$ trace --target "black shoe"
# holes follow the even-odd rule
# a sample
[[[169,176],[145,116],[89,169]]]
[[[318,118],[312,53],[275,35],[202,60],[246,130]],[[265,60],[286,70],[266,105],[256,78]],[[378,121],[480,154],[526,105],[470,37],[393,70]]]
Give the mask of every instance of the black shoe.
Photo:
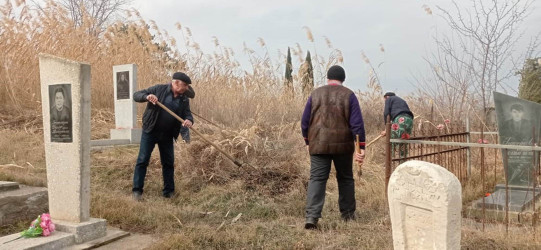
[[[134,191],[132,195],[132,197],[134,201],[138,201],[138,202],[142,200],[142,193],[137,191]]]
[[[355,213],[353,212],[351,213],[345,213],[341,215],[342,218],[345,222],[355,220],[356,218]]]
[[[165,193],[164,192],[163,197],[168,198],[172,198],[174,196],[174,192],[167,192],[169,193]]]
[[[305,228],[305,229],[312,230],[313,230],[317,229],[318,225],[317,227],[318,220],[319,219],[315,218],[308,217],[307,219],[306,217]]]

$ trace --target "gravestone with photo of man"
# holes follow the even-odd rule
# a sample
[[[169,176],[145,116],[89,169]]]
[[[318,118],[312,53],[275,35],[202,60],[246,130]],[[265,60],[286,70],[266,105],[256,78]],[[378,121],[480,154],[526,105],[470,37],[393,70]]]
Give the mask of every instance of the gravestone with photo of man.
[[[41,88],[44,140],[49,211],[52,219],[56,226],[56,230],[50,236],[36,239],[21,239],[0,245],[9,249],[59,249],[72,245],[97,239],[106,236],[106,219],[90,218],[90,117],[91,70],[90,65],[40,53],[39,62]],[[20,234],[15,234],[1,239],[15,238]]]
[[[46,158],[50,214],[57,225],[58,230],[75,234],[75,242],[79,243],[105,236],[106,230],[106,220],[90,218],[90,92],[91,78],[90,65],[43,54],[40,57],[40,73],[41,83],[45,154]]]
[[[541,131],[541,105],[536,103],[500,93],[494,91],[494,100],[497,116],[499,143],[506,145],[531,146],[538,145]],[[508,187],[507,193],[509,194],[508,201],[509,212],[520,213],[526,210],[531,209],[535,198],[536,202],[541,196],[541,189],[536,182],[536,169],[538,165],[539,153],[528,150],[522,150],[508,149],[502,151],[503,166]],[[503,184],[497,184],[493,192],[484,199],[485,209],[503,212],[506,207],[506,186],[504,182]],[[474,207],[479,209],[483,208],[483,202],[482,198],[474,202]],[[500,218],[503,216],[501,212],[496,218]]]
[[[137,66],[134,64],[127,64],[123,65],[117,65],[113,66],[113,78],[114,94],[115,102],[114,100],[115,118],[115,128],[110,131],[112,140],[129,140],[130,143],[140,143],[140,139],[142,131],[141,128],[136,128],[137,120],[137,110],[136,103],[133,101],[132,96],[137,87]]]

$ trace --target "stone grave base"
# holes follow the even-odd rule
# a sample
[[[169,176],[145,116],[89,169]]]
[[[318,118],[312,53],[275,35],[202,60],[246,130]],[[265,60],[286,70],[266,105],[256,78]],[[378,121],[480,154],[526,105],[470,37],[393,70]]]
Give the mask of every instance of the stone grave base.
[[[58,220],[54,221],[57,230],[73,234],[75,237],[75,242],[80,243],[92,240],[103,237],[106,235],[107,228],[107,224],[105,219],[90,218],[90,220],[85,222],[77,223]]]
[[[15,239],[21,235],[18,233],[6,236],[0,238],[0,243],[1,249],[36,249],[45,250],[62,249],[75,244],[75,238],[73,234],[63,232],[55,231],[49,237],[26,238]]]
[[[132,129],[111,129],[110,132],[112,141],[113,140],[127,139],[129,140],[131,144],[136,144],[140,143],[141,138],[142,130],[141,128],[134,128]]]
[[[29,239],[23,238],[15,240],[21,235],[18,233],[6,236],[0,238],[0,249],[38,249],[42,250],[57,249],[68,249],[72,250],[79,249],[91,249],[106,245],[115,241],[121,239],[130,235],[130,233],[112,228],[108,228],[105,234],[99,238],[93,240],[80,243],[76,243],[76,235],[72,233],[62,232],[57,230],[47,237],[27,238]],[[9,242],[10,240],[14,240],[14,241]],[[9,243],[3,244],[8,241]]]
[[[526,223],[531,222],[533,215],[534,208],[533,207],[535,201],[535,207],[537,212],[539,213],[541,208],[541,187],[537,187],[535,190],[535,199],[534,198],[534,189],[530,187],[509,186],[508,190],[509,198],[509,212],[508,214],[510,223]],[[496,187],[495,192],[485,198],[485,216],[486,220],[490,221],[505,222],[506,211],[505,213],[506,194],[505,185],[499,183]],[[481,198],[473,202],[466,210],[466,217],[470,218],[479,219],[483,219],[483,199]]]
[[[91,150],[99,149],[104,148],[116,146],[121,145],[130,145],[130,140],[128,139],[117,139],[115,140],[105,139],[103,140],[93,140],[90,142]],[[134,144],[132,145],[136,145],[138,144]]]
[[[29,223],[39,215],[48,211],[48,196],[47,189],[43,187],[32,187],[23,185],[13,182],[0,181],[0,225],[5,225],[14,223],[21,220],[28,220]]]
[[[130,236],[130,233],[117,229],[112,228],[108,228],[105,236],[91,241],[85,242],[81,244],[75,245],[68,248],[66,248],[70,250],[83,249],[91,249],[106,245],[116,241],[124,238]],[[123,248],[118,248],[121,249]]]

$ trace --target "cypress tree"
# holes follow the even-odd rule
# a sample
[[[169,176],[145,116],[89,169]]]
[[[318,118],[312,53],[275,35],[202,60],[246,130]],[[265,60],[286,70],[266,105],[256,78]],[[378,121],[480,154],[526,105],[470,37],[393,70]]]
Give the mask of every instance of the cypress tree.
[[[303,66],[302,81],[302,89],[305,96],[307,96],[313,90],[314,86],[314,77],[312,61],[310,52],[308,50],[307,54],[306,59]]]
[[[291,94],[293,93],[293,89],[292,64],[292,60],[290,50],[290,48],[288,47],[286,63],[285,74],[285,80],[284,85],[286,93],[290,93]]]
[[[292,60],[290,50],[290,49],[288,46],[287,57],[285,73],[285,76],[286,82],[292,82]]]

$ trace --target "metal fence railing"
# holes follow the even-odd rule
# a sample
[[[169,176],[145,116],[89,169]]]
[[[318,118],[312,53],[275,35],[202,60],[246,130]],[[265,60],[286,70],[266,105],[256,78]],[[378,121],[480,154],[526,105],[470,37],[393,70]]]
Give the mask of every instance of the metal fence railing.
[[[464,186],[471,175],[472,149],[478,149],[479,153],[478,157],[480,176],[481,179],[479,183],[474,183],[474,185],[481,185],[481,189],[483,193],[488,193],[487,180],[487,159],[485,159],[485,151],[494,149],[494,183],[497,183],[496,172],[496,168],[502,165],[507,167],[509,151],[527,151],[532,152],[534,156],[530,167],[536,171],[531,171],[533,183],[531,189],[533,193],[533,211],[531,215],[531,222],[534,227],[534,232],[538,217],[536,206],[536,196],[535,192],[539,189],[537,182],[537,177],[541,175],[539,163],[539,154],[541,147],[535,145],[534,142],[532,146],[489,144],[483,139],[485,135],[494,136],[497,132],[478,132],[462,131],[456,130],[451,133],[443,133],[447,131],[436,131],[436,135],[426,135],[414,137],[407,140],[401,139],[391,139],[391,123],[387,121],[386,128],[386,140],[385,177],[386,193],[390,177],[395,168],[403,162],[410,160],[421,160],[437,164],[445,168],[454,174]],[[508,171],[504,168],[503,175],[505,182],[505,207],[503,213],[505,213],[504,222],[508,231],[509,223],[509,185],[507,175]],[[485,201],[485,195],[482,198],[482,214],[481,219],[484,231],[486,219],[485,212],[486,208]],[[480,136],[480,143],[471,143],[470,135]],[[501,151],[502,160],[500,165],[497,158],[498,151]]]

